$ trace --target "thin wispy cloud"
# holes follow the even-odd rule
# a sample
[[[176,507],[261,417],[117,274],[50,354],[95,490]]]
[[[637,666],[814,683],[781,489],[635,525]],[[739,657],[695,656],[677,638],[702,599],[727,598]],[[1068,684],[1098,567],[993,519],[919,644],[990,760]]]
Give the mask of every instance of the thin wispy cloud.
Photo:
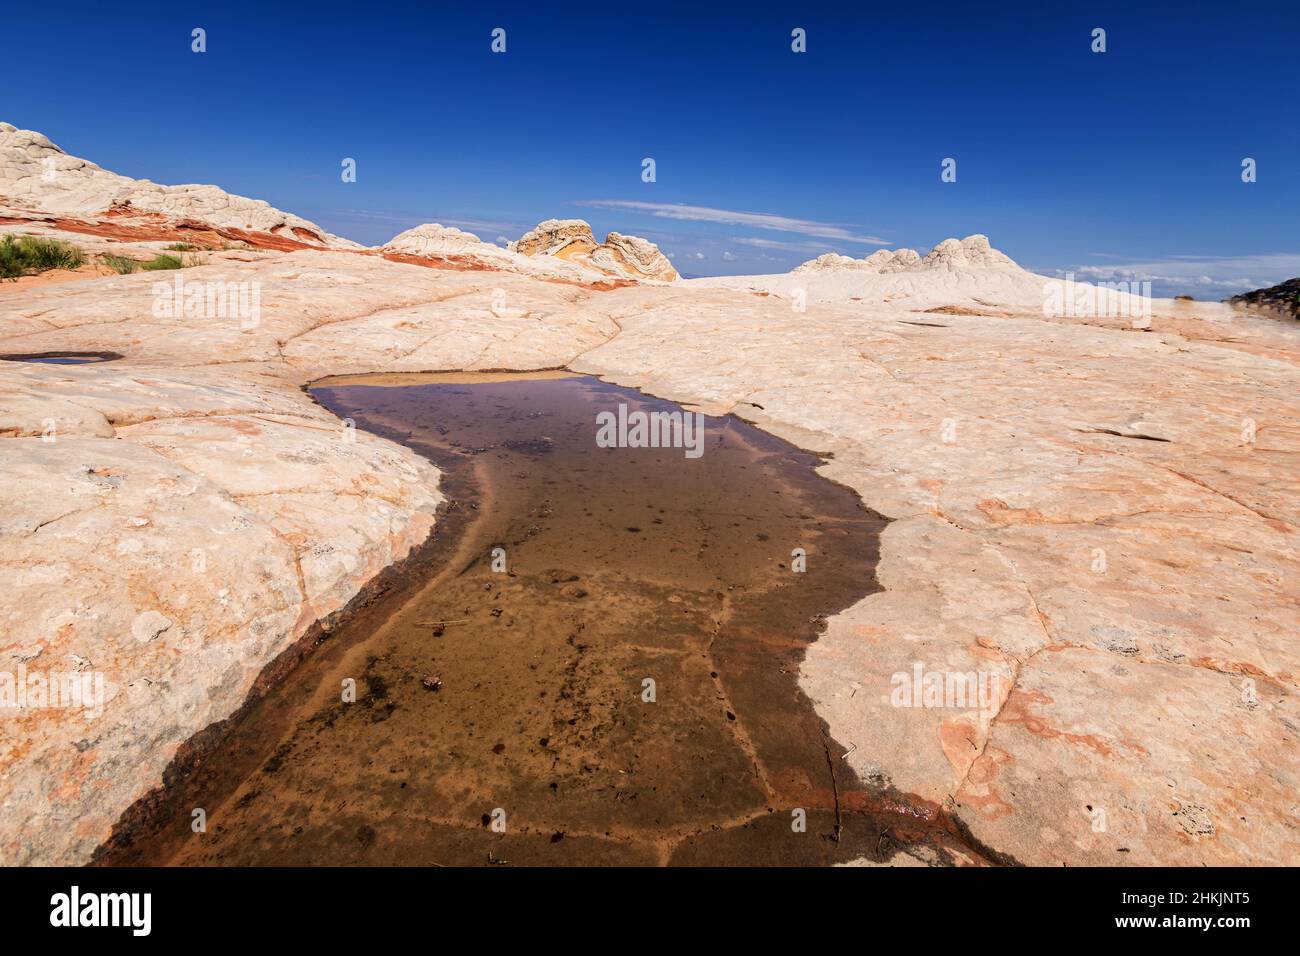
[[[731,237],[730,242],[740,245],[763,249],[819,254],[831,251],[824,242],[804,241],[789,241],[763,238],[759,237]]]
[[[598,208],[640,212],[651,216],[685,221],[708,222],[742,226],[804,235],[850,243],[881,246],[889,245],[889,241],[873,236],[855,234],[847,225],[806,220],[774,214],[729,210],[691,205],[622,200],[580,200],[576,205]]]
[[[488,234],[493,232],[522,233],[533,226],[514,222],[488,219],[456,218],[431,214],[400,214],[378,211],[342,208],[325,210],[339,218],[360,221],[366,221],[409,226],[414,224],[438,222],[443,225]]]

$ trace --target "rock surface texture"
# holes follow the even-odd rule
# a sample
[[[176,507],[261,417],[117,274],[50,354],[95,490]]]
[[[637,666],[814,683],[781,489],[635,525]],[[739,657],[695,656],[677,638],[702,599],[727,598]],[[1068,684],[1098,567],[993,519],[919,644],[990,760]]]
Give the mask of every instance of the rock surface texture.
[[[1142,322],[1116,315],[1044,314],[1046,283],[975,238],[943,242],[924,258],[902,252],[775,275],[600,287],[484,266],[434,268],[336,248],[227,255],[182,273],[183,283],[258,285],[258,315],[160,310],[170,292],[147,273],[0,291],[0,352],[114,351],[121,360],[77,367],[0,361],[0,564],[10,585],[0,593],[0,671],[101,673],[107,681],[102,713],[37,707],[0,714],[0,863],[84,863],[124,809],[155,786],[180,743],[240,707],[262,667],[429,534],[439,500],[436,469],[406,448],[352,429],[314,404],[299,386],[327,374],[370,371],[571,367],[714,413],[734,412],[799,445],[832,454],[823,470],[889,518],[877,574],[884,588],[833,619],[802,665],[800,681],[862,779],[913,797],[921,811],[952,813],[982,845],[1027,864],[1300,864],[1300,605],[1300,328],[1213,304],[1157,301]],[[3,203],[55,215],[28,176],[11,176],[14,152],[41,160],[47,147],[6,128]],[[917,673],[984,677],[987,701],[953,701],[950,686],[900,702],[896,692]],[[394,241],[397,256],[461,255],[473,237],[424,227]],[[586,242],[575,226],[545,231],[506,256],[555,255]],[[611,236],[606,247],[653,271],[655,260],[633,241]],[[94,207],[79,187],[48,202]],[[273,232],[282,223],[241,218]]]

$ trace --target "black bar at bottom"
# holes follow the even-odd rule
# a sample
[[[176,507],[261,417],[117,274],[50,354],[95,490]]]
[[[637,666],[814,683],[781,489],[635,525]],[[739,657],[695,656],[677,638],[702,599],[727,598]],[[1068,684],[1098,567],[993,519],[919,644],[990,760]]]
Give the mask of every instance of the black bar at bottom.
[[[398,940],[461,947],[476,937],[492,947],[513,936],[535,945],[623,938],[628,941],[680,927],[689,939],[763,937],[775,927],[863,941],[905,929],[936,946],[947,933],[986,946],[1030,931],[1064,939],[1122,938],[1187,940],[1195,936],[1229,945],[1260,929],[1276,933],[1290,924],[1284,915],[1295,871],[1279,869],[931,869],[847,868],[820,870],[757,869],[603,870],[526,869],[502,866],[482,869],[0,869],[0,893],[9,931],[85,942],[94,938],[134,944],[148,941],[261,944],[282,939],[298,946],[319,942],[334,947],[396,944]]]

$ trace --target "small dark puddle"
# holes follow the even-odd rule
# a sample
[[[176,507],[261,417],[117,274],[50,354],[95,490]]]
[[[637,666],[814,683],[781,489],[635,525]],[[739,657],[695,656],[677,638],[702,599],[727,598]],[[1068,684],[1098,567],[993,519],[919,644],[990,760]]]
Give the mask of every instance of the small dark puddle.
[[[18,353],[0,354],[0,360],[42,364],[71,365],[93,364],[112,361],[123,358],[123,354],[107,351],[86,352],[64,351],[52,351],[37,353]]]
[[[397,387],[326,382],[312,393],[340,417],[417,449],[442,467],[449,504],[426,550],[261,698],[250,702],[233,722],[185,749],[167,774],[167,787],[133,807],[99,855],[103,864],[821,864],[863,856],[882,861],[906,843],[961,844],[947,824],[896,794],[870,789],[855,778],[796,682],[800,661],[830,616],[876,588],[874,572],[883,518],[865,509],[853,491],[816,476],[817,458],[733,418],[704,418],[702,454],[692,459],[683,448],[598,448],[596,414],[605,410],[682,412],[680,407],[586,377],[488,380],[475,384],[456,376]],[[195,807],[206,810],[207,833],[190,830]],[[796,547],[807,551],[807,572],[791,570]],[[341,700],[345,680],[356,680],[356,702]],[[792,826],[796,808],[806,812],[806,833]]]

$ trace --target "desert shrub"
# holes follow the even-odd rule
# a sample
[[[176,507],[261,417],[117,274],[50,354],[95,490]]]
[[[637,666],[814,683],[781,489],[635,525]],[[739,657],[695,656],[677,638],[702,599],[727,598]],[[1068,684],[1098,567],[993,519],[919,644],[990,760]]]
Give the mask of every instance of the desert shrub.
[[[176,256],[161,253],[153,259],[147,262],[140,263],[140,268],[146,271],[173,270],[183,268],[184,264],[181,258]]]
[[[27,236],[17,237],[9,234],[0,239],[0,278],[13,279],[23,275],[34,274],[55,269],[77,269],[86,262],[86,255],[80,248],[58,240]]]
[[[140,263],[136,260],[123,256],[112,255],[106,254],[101,257],[101,261],[116,273],[121,274],[129,274],[135,272],[140,267]]]

